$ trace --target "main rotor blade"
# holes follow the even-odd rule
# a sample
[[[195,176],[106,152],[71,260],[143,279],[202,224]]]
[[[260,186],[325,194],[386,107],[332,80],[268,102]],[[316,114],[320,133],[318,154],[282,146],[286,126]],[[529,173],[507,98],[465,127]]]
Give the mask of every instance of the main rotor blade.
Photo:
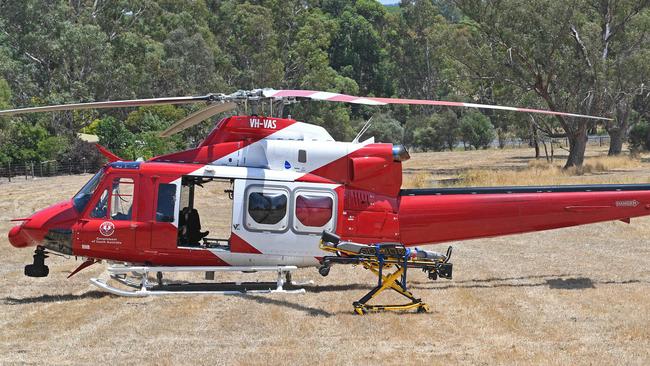
[[[600,120],[613,120],[610,118],[545,110],[504,106],[446,101],[410,99],[366,97],[362,97],[343,94],[309,90],[282,90],[264,89],[263,93],[265,97],[281,98],[284,97],[298,97],[321,101],[343,102],[347,103],[369,105],[405,104],[414,105],[426,105],[475,108],[501,110],[563,116],[584,118]]]
[[[209,101],[213,99],[214,95],[207,95],[203,96],[172,97],[145,99],[122,100],[114,101],[80,103],[56,105],[5,110],[0,111],[0,116],[7,115],[12,115],[30,113],[59,111],[89,109],[117,108],[126,107],[132,107],[154,105],[181,104],[185,104]]]
[[[225,103],[216,103],[191,114],[185,118],[176,122],[164,131],[159,134],[160,137],[168,137],[195,125],[219,113],[225,112],[236,108],[237,104],[232,102],[227,102]]]

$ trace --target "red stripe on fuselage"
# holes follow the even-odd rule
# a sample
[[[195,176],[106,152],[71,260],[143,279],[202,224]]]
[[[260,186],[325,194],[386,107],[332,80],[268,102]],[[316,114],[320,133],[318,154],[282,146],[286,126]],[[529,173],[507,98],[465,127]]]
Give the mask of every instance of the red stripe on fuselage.
[[[150,161],[165,162],[182,162],[208,164],[267,137],[296,123],[294,119],[288,119],[259,116],[233,116],[221,120],[213,130],[197,148],[151,158]]]
[[[311,174],[317,176],[342,184],[346,184],[350,188],[355,188],[390,196],[397,196],[402,183],[402,175],[401,162],[393,162],[392,149],[392,144],[377,143],[366,145],[340,158],[326,164],[312,171]],[[372,164],[363,164],[366,160]]]
[[[250,244],[233,232],[230,239],[230,251],[234,253],[262,254],[261,252]]]

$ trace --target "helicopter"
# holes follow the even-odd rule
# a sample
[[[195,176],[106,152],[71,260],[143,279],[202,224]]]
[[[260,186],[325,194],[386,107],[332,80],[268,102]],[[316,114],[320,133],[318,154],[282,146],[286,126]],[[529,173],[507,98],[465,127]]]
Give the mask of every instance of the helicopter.
[[[98,279],[90,280],[102,289],[119,295],[140,296],[155,293],[147,275],[155,273],[160,285],[163,272],[196,271],[213,277],[215,271],[270,271],[278,274],[276,291],[282,291],[293,269],[314,266],[326,277],[334,260],[326,260],[321,237],[329,232],[341,240],[367,245],[398,242],[403,248],[545,230],[615,220],[625,221],[650,214],[650,185],[636,184],[402,189],[402,164],[411,157],[403,145],[375,142],[373,137],[360,141],[367,124],[352,142],[336,141],[323,127],[287,118],[273,117],[273,111],[301,101],[339,102],[375,106],[405,104],[491,109],[604,120],[608,118],[553,111],[459,102],[354,96],[323,91],[258,89],[227,94],[82,103],[16,109],[0,111],[0,116],[66,110],[133,107],[151,105],[207,103],[206,107],[169,126],[160,136],[169,136],[243,104],[269,103],[270,115],[235,115],[221,119],[197,147],[144,160],[126,161],[101,146],[97,146],[108,162],[70,199],[14,221],[19,223],[8,232],[9,243],[18,248],[35,247],[34,262],[24,267],[26,276],[43,277],[50,273],[45,261],[49,252],[86,259],[71,275],[97,262],[107,261],[111,278],[134,287],[136,291],[121,290]],[[206,212],[217,200],[200,196],[205,187],[213,187],[228,205]],[[217,232],[201,228],[218,219],[230,223]],[[433,256],[448,262],[449,253]]]

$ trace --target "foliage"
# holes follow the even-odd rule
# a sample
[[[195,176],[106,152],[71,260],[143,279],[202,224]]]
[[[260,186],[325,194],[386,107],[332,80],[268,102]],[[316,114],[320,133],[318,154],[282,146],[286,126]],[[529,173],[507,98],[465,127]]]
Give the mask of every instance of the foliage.
[[[99,120],[96,129],[97,136],[99,137],[99,143],[119,156],[126,159],[132,157],[124,154],[128,152],[129,146],[133,143],[134,137],[133,133],[128,130],[123,123],[119,122],[115,117],[108,116]]]
[[[453,111],[448,110],[434,114],[429,117],[425,117],[421,116],[410,119],[407,123],[407,130],[411,130],[413,133],[406,133],[405,139],[407,144],[422,150],[427,151],[431,150],[440,151],[447,149],[452,150],[456,147],[460,137],[460,123],[456,115]]]
[[[361,140],[373,136],[376,142],[381,142],[399,144],[403,142],[404,129],[398,121],[389,114],[379,113],[373,115],[367,130],[361,138]],[[358,132],[366,122],[365,120],[358,120],[354,129]]]
[[[628,141],[630,144],[630,149],[634,152],[646,151],[650,151],[650,124],[645,120],[641,122],[636,124],[630,131]]]
[[[378,141],[400,142],[424,150],[454,149],[461,138],[475,147],[485,147],[496,131],[500,142],[507,136],[530,137],[534,127],[545,134],[566,135],[571,142],[568,165],[582,164],[581,136],[597,128],[608,131],[613,141],[621,141],[640,116],[648,117],[647,85],[650,74],[650,0],[564,2],[556,0],[414,0],[388,8],[373,0],[202,0],[187,2],[160,0],[68,1],[21,0],[0,2],[0,109],[60,103],[228,92],[262,87],[310,89],[355,94],[525,106],[615,117],[613,121],[596,123],[576,118],[531,118],[524,114],[485,110],[465,114],[461,121],[457,115],[464,111],[428,106],[372,107],[322,103],[306,103],[284,107],[284,114],[325,127],[336,139],[351,141],[363,122],[374,115],[373,124],[366,136],[374,135]],[[78,131],[99,135],[101,142],[125,158],[148,157],[197,145],[213,125],[209,121],[167,139],[158,138],[158,132],[201,107],[183,105],[53,113],[0,119],[0,162],[61,159],[88,148],[75,138]],[[621,149],[612,143],[612,154]]]
[[[460,132],[462,140],[477,149],[489,147],[496,136],[494,127],[486,116],[478,112],[469,112],[463,116],[460,122]]]

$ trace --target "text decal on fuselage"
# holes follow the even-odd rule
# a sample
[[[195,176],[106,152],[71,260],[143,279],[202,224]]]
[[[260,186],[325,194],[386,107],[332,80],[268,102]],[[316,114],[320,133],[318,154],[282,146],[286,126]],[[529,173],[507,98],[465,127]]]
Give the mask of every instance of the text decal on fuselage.
[[[272,129],[276,129],[276,120],[274,119],[265,119],[261,120],[258,118],[251,118],[249,122],[250,122],[250,127],[253,128],[261,128]]]

